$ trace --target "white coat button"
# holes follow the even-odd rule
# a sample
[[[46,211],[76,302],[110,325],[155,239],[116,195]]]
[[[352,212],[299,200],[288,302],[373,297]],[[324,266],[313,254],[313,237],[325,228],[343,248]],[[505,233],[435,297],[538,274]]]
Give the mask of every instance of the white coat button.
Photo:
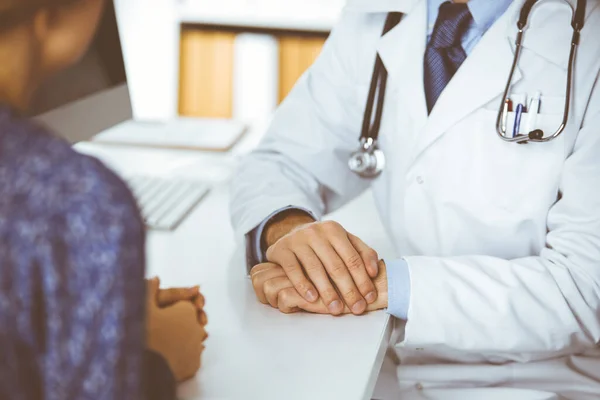
[[[423,387],[421,383],[417,383],[415,386],[417,390],[421,391],[422,389],[423,391]]]
[[[422,176],[419,176],[416,178],[416,182],[420,185],[424,184],[424,182],[425,182],[423,177]]]

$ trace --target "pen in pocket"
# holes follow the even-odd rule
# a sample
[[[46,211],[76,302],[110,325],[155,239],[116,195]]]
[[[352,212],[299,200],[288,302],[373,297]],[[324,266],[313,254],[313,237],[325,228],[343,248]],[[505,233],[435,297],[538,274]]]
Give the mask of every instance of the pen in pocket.
[[[502,127],[502,133],[503,131],[505,136],[509,136],[508,131],[508,122],[509,114],[512,110],[512,102],[510,99],[506,99],[504,106],[503,112]]]
[[[541,103],[541,92],[536,92],[530,102],[529,107],[527,111],[528,115],[526,130],[526,134],[531,133],[535,129],[535,127],[540,109]]]
[[[519,101],[516,107],[515,112],[515,120],[513,130],[513,134],[512,136],[513,138],[518,136],[520,132],[521,125],[523,113],[525,112],[525,104],[527,103],[527,99],[526,96],[523,102]]]

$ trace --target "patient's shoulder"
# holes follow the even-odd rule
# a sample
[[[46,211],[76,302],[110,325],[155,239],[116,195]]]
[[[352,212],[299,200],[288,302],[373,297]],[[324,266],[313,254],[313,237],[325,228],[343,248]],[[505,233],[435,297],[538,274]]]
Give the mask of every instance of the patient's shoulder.
[[[18,117],[6,110],[0,110],[0,197],[5,199],[0,206],[0,213],[6,216],[27,214],[30,218],[75,215],[96,215],[93,219],[101,219],[107,222],[122,220],[141,224],[138,209],[131,193],[123,181],[97,159],[77,153],[68,142],[54,135],[44,128],[31,121]]]

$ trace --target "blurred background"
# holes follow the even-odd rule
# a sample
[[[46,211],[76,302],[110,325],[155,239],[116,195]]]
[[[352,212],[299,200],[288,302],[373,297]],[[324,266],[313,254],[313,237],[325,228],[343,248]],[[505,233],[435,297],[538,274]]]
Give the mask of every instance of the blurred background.
[[[122,0],[116,0],[114,4],[110,1],[94,44],[79,64],[55,77],[42,88],[36,97],[33,115],[37,115],[93,93],[121,85],[129,78],[134,110],[137,101],[131,90],[131,78],[137,78],[138,104],[149,93],[165,100],[162,109],[172,107],[176,116],[191,117],[234,118],[247,121],[267,118],[275,108],[287,95],[298,79],[318,56],[331,28],[344,5],[344,0],[212,0],[172,0],[167,13],[163,1],[148,1],[144,8],[130,6]],[[125,52],[124,62],[118,27],[130,29],[134,26],[138,27],[139,35],[126,34],[129,41],[135,41]],[[148,59],[148,51],[140,68],[141,47],[155,53],[155,59]],[[167,83],[174,68],[176,75],[176,93],[170,94],[172,83]],[[153,105],[154,109],[137,113],[158,115],[155,99]],[[156,7],[156,12],[148,11],[147,7]],[[177,44],[171,43],[176,33]],[[156,94],[151,92],[152,86],[156,86]],[[141,15],[140,9],[145,9],[147,14]],[[140,0],[128,0],[131,5]]]

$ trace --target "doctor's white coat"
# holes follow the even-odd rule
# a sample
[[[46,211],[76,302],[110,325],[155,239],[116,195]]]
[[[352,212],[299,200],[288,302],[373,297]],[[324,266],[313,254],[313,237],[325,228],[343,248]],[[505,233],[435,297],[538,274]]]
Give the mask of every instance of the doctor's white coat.
[[[412,288],[408,321],[396,349],[401,363],[397,370],[405,398],[474,399],[595,399],[600,398],[600,125],[600,1],[588,0],[586,21],[577,58],[571,113],[566,132],[552,143],[520,145],[502,142],[495,134],[496,117],[513,58],[517,15],[524,0],[517,0],[480,41],[441,96],[431,115],[427,115],[423,79],[423,57],[426,45],[427,2],[423,0],[350,0],[322,53],[278,111],[261,147],[245,160],[233,185],[232,215],[237,234],[243,236],[275,210],[290,205],[306,208],[320,216],[337,208],[372,187],[380,216],[398,253],[409,263]],[[562,122],[571,34],[570,9],[563,1],[541,0],[532,13],[521,60],[512,89],[513,95],[542,93],[542,107],[535,126],[552,133]],[[356,150],[376,51],[390,73],[380,144],[388,159],[383,176],[372,182],[360,179],[347,169],[348,155]],[[399,26],[381,38],[386,12],[399,11],[407,14]],[[478,392],[485,387],[498,387],[493,391]]]

